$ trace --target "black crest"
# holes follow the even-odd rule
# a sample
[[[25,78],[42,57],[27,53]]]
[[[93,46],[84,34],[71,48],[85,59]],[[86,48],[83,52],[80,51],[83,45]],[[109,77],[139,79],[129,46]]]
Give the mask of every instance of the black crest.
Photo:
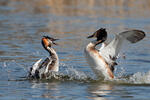
[[[51,40],[51,41],[55,41],[60,39],[55,39],[51,37],[47,36],[43,36],[43,37]]]
[[[107,33],[105,28],[100,28],[100,29],[93,33],[94,34],[87,37],[90,38],[96,37],[98,42],[100,40],[101,40],[105,41],[107,37]]]

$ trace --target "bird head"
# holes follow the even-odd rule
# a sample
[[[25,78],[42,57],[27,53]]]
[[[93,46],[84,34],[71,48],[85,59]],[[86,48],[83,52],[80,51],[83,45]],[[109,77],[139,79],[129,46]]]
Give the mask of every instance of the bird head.
[[[59,40],[60,39],[55,39],[51,37],[47,36],[43,36],[42,40],[42,44],[45,49],[47,49],[47,47],[51,47],[53,44],[56,45],[58,44],[53,41]]]
[[[86,38],[97,38],[96,41],[98,41],[100,43],[104,42],[107,38],[107,32],[105,28],[101,28],[95,32],[91,35]]]

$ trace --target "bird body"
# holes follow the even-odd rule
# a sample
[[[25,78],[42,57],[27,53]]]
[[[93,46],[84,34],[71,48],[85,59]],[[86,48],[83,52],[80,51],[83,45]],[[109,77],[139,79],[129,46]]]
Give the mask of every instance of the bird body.
[[[97,38],[97,39],[91,42],[86,46],[85,51],[86,58],[88,63],[98,78],[100,78],[113,79],[114,77],[113,70],[114,72],[114,66],[117,65],[116,60],[119,53],[124,43],[127,41],[131,43],[135,43],[141,40],[145,37],[145,33],[143,31],[139,30],[133,30],[122,32],[115,36],[115,38],[109,43],[105,43],[105,41],[107,38],[107,33],[105,29],[101,28],[102,29],[97,30],[94,34],[88,37],[88,38],[92,38],[93,37]],[[98,44],[102,44],[101,48],[98,50],[97,51],[96,47]]]
[[[58,72],[59,70],[59,60],[58,56],[56,52],[52,47],[53,44],[57,44],[53,41],[58,40],[47,36],[44,36],[42,39],[42,44],[45,49],[46,50],[48,51],[50,56],[48,57],[42,62],[42,59],[38,60],[30,69],[28,77],[29,75],[29,77],[39,79],[40,77],[40,79],[48,77],[51,72]]]
[[[97,77],[102,78],[109,78],[107,79],[111,78],[114,78],[114,76],[108,64],[103,57],[99,54],[98,50],[96,50],[93,43],[89,43],[85,49],[85,55],[88,63],[94,72],[97,76]]]

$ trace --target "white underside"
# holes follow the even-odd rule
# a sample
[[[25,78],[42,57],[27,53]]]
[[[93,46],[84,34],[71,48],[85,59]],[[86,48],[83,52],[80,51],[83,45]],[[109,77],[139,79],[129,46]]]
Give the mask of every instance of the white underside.
[[[98,55],[88,51],[89,50],[85,49],[85,53],[86,59],[91,68],[96,75],[98,79],[99,78],[102,79],[100,78],[110,79],[109,74],[108,76],[107,68],[104,61],[98,57]]]

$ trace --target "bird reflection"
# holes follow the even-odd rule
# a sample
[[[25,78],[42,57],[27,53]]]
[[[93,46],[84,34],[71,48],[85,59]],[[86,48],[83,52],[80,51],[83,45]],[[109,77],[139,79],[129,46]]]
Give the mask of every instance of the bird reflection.
[[[107,96],[112,92],[113,86],[109,84],[97,84],[95,85],[93,87],[93,85],[89,87],[88,92],[89,90],[90,94],[92,94],[93,97],[90,97],[90,99],[99,100],[109,100],[106,98],[110,96]]]
[[[53,99],[61,99],[65,97],[61,95],[60,94],[60,90],[59,85],[60,87],[60,82],[58,81],[52,81],[48,82],[50,81],[45,82],[42,81],[38,82],[33,82],[33,86],[32,84],[31,88],[36,89],[37,92],[39,90],[38,94],[35,94],[39,96],[38,97],[46,98]],[[43,91],[41,91],[41,90],[42,87],[42,90],[45,90]]]

